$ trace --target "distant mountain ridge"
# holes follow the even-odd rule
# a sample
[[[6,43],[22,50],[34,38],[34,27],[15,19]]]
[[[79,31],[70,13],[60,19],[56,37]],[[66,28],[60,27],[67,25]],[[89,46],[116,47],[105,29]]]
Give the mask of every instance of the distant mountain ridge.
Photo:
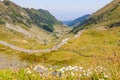
[[[82,24],[77,25],[73,30],[73,32],[76,32],[82,29],[94,28],[97,27],[104,26],[108,28],[115,27],[116,26],[120,26],[120,0],[113,0],[113,1],[101,9],[96,12],[92,15]]]
[[[74,20],[68,21],[62,21],[63,23],[64,24],[68,26],[76,26],[76,25],[84,22],[90,15],[91,14],[87,14]]]
[[[72,23],[72,20],[67,20],[69,21],[62,21],[63,24],[69,26],[70,23]]]

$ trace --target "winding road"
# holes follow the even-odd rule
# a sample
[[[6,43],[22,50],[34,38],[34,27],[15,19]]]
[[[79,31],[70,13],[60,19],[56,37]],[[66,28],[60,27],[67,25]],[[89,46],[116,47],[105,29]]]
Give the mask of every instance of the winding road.
[[[72,38],[67,38],[63,39],[60,43],[51,48],[42,50],[27,50],[23,48],[18,48],[20,47],[15,46],[4,41],[0,40],[0,44],[8,47],[14,50],[15,50],[22,52],[29,53],[29,54],[34,53],[46,52],[50,52],[56,50],[62,46],[70,40],[76,38],[77,38],[81,35],[84,30],[80,30],[82,31],[78,32],[78,34],[77,34]]]

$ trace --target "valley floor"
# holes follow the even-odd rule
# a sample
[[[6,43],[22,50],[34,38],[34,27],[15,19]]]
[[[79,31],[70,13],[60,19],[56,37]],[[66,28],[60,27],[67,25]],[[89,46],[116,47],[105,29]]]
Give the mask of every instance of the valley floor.
[[[116,28],[106,29],[108,30],[100,29],[90,29],[78,34],[73,38],[69,40],[65,39],[61,42],[65,43],[63,44],[54,51],[42,53],[38,53],[37,55],[31,54],[24,54],[24,52],[17,51],[7,47],[0,45],[0,52],[4,53],[5,54],[9,54],[13,53],[19,56],[22,61],[25,61],[30,62],[30,66],[27,68],[19,69],[17,72],[13,70],[14,71],[0,71],[0,76],[3,76],[0,78],[7,80],[11,77],[9,77],[10,74],[13,79],[19,79],[21,78],[27,80],[31,80],[29,79],[36,80],[81,80],[119,80],[120,78],[120,33],[120,27],[114,27]],[[48,74],[46,78],[46,70],[49,75]],[[3,75],[3,73],[6,73],[6,75]],[[82,67],[82,71],[81,69]]]

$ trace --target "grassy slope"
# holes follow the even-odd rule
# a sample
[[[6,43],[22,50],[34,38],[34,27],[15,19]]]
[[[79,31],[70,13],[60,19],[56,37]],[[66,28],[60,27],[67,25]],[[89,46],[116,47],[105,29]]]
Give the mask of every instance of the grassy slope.
[[[78,39],[74,39],[65,44],[64,46],[59,49],[59,50],[48,53],[41,53],[38,55],[33,55],[35,54],[30,55],[26,54],[16,51],[12,50],[1,45],[3,47],[0,47],[0,51],[3,53],[9,54],[13,53],[18,55],[22,60],[25,60],[33,64],[34,63],[38,63],[47,65],[51,64],[50,65],[64,66],[71,65],[77,65],[82,66],[86,68],[88,68],[92,66],[103,66],[107,68],[112,75],[110,75],[116,79],[118,79],[118,77],[117,77],[120,72],[119,73],[120,66],[119,68],[120,62],[120,27],[116,27],[107,30],[103,30],[91,29],[85,31]]]
[[[54,30],[53,25],[57,24],[61,24],[56,18],[47,11],[46,10],[38,9],[40,10],[33,9],[23,8],[16,4],[8,0],[3,0],[5,1],[0,1],[0,23],[3,24],[7,22],[9,22],[15,24],[20,23],[25,25],[29,28],[33,25],[38,26],[38,27],[50,32],[53,32]]]
[[[27,49],[31,49],[29,48],[36,49],[43,49],[50,48],[56,44],[57,43],[62,39],[63,39],[65,34],[66,34],[66,30],[68,30],[68,27],[66,27],[62,26],[58,20],[47,11],[46,10],[38,9],[40,10],[30,9],[26,9],[19,6],[8,0],[4,0],[6,1],[0,1],[0,40],[2,40],[14,45],[20,47]],[[20,33],[18,32],[13,29],[9,29],[4,26],[5,22],[6,23],[12,24],[12,28],[16,28],[14,27],[18,26],[17,29],[22,29],[19,31],[23,31]],[[49,32],[49,28],[52,29],[56,28],[54,29],[53,32]],[[59,28],[61,32],[63,29],[65,30],[61,33],[63,34],[59,33]],[[28,38],[29,35],[32,35],[32,37]],[[23,34],[26,33],[27,33],[27,36]],[[48,30],[48,31],[46,30],[47,28]],[[44,44],[46,43],[47,45]],[[45,30],[44,28],[45,26]],[[59,41],[58,40],[59,38]]]
[[[101,62],[103,62],[107,60],[107,58],[109,58],[113,59],[115,54],[116,56],[115,60],[116,58],[115,63],[116,61],[120,56],[120,43],[119,38],[120,40],[120,35],[119,30],[120,32],[120,27],[116,27],[118,28],[114,28],[107,30],[94,30],[96,29],[87,30],[84,32],[83,33],[78,39],[75,39],[70,41],[62,47],[59,50],[48,53],[44,53],[37,56],[33,55],[29,55],[29,56],[25,54],[21,55],[21,57],[24,61],[24,59],[30,61],[34,62],[36,59],[36,62],[40,63],[43,62],[43,58],[45,58],[45,63],[56,65],[81,65],[86,67],[92,65],[93,63],[93,66],[98,64],[94,61],[94,57],[98,57],[99,58]],[[100,65],[102,65],[101,63]]]
[[[53,26],[55,27],[54,33],[50,33],[44,30],[40,29],[37,27],[35,27],[27,29],[27,31],[34,35],[32,38],[25,38],[28,37],[23,34],[13,30],[7,28],[3,25],[0,25],[0,40],[2,40],[14,45],[22,48],[28,49],[32,48],[33,50],[38,49],[45,49],[53,47],[53,46],[59,42],[64,38],[66,33],[68,32],[65,32],[71,29],[67,27],[63,27],[62,25],[57,25]],[[44,43],[44,39],[45,40],[48,42],[46,46]],[[42,39],[37,39],[36,36],[38,36]],[[58,33],[62,30],[64,29],[65,30],[61,32],[63,33]],[[22,26],[25,27],[27,26]]]
[[[76,32],[80,30],[80,29],[93,28],[104,26],[102,27],[110,27],[112,24],[120,22],[120,10],[119,12],[120,8],[120,4],[119,6],[120,2],[119,0],[113,0],[113,1],[101,9],[96,12],[92,15],[91,15],[89,19],[85,21],[83,25],[79,25],[75,27],[73,31]],[[111,26],[114,27],[118,27],[116,26]]]
[[[55,61],[60,61],[62,65],[62,60],[64,63],[64,59],[65,60],[69,62],[66,64],[70,64],[69,61],[73,62],[71,60],[72,58],[74,62],[75,61],[83,59],[82,62],[82,64],[85,60],[85,62],[90,59],[92,59],[86,56],[95,56],[104,57],[104,54],[108,56],[112,56],[114,52],[115,53],[119,56],[120,54],[120,46],[119,48],[120,43],[119,38],[120,40],[120,27],[115,27],[117,28],[114,28],[106,30],[101,30],[93,29],[87,30],[84,32],[83,33],[78,39],[75,39],[70,41],[58,50],[56,51],[44,54],[45,55],[47,59],[46,58],[46,62],[50,62],[53,63],[50,61],[56,62],[57,65],[57,62]],[[77,55],[82,54],[82,56],[79,56]],[[9,39],[7,38],[5,37],[5,39]],[[18,39],[20,38],[19,36]],[[27,55],[26,56],[27,58]],[[77,57],[79,58],[76,58]]]
[[[100,31],[94,30],[87,30],[82,34],[80,38],[73,40],[70,41],[61,48],[60,50],[50,53],[51,55],[49,57],[48,62],[51,58],[54,61],[60,60],[62,64],[62,60],[64,64],[64,61],[65,59],[69,62],[65,64],[71,64],[73,62],[75,64],[82,65],[84,66],[89,65],[89,66],[93,64],[91,63],[92,61],[94,66],[94,59],[90,57],[87,56],[94,56],[102,58],[100,60],[100,61],[105,58],[108,57],[113,57],[114,52],[119,58],[120,56],[120,46],[119,48],[120,41],[119,43],[120,36],[120,32],[119,34],[120,28],[114,28],[112,29]],[[59,57],[60,55],[64,55],[64,57]],[[80,56],[77,55],[80,54]],[[69,61],[68,59],[69,57]],[[75,51],[77,52],[74,52]]]
[[[77,39],[72,40],[67,43],[58,50],[52,52],[46,53],[41,53],[38,55],[33,55],[35,54],[30,55],[19,52],[11,49],[4,46],[0,45],[0,52],[7,54],[16,54],[22,59],[20,60],[25,60],[32,63],[38,63],[43,64],[44,62],[46,66],[48,64],[61,66],[72,65],[77,65],[82,66],[88,68],[92,66],[103,66],[107,68],[112,75],[111,76],[118,78],[118,76],[120,73],[120,36],[120,27],[113,27],[115,28],[107,29],[91,29],[87,30]],[[96,24],[95,27],[98,26],[104,26],[108,25],[117,21],[119,21],[119,17],[116,16],[116,13],[118,16],[120,7],[116,7],[115,10],[112,11],[107,19],[105,18],[107,14],[101,15],[104,17],[101,19],[107,21],[103,23]],[[13,35],[12,37],[10,32],[10,37],[9,34],[3,33],[2,33],[0,34],[3,38],[0,39],[4,39],[8,40],[13,37],[15,37],[18,39],[22,39],[21,35],[18,36],[20,37]],[[86,27],[90,27],[95,24],[92,24]],[[22,47],[27,46],[23,44]],[[96,19],[96,21],[100,21],[98,20]],[[7,35],[6,37],[3,35]],[[115,19],[112,18],[116,17],[115,18]],[[1,33],[2,31],[2,30],[0,31]],[[34,42],[33,40],[32,42]],[[17,45],[19,45],[18,43]],[[30,46],[29,44],[28,46]],[[111,21],[108,21],[109,20]]]
[[[26,49],[30,49],[32,46],[32,49],[43,49],[50,48],[57,43],[54,43],[57,39],[55,35],[50,35],[54,33],[53,32],[49,32],[49,28],[52,29],[54,29],[54,25],[55,27],[57,23],[58,25],[59,23],[58,28],[62,26],[58,20],[48,12],[49,11],[38,9],[40,10],[30,9],[26,9],[19,6],[8,0],[4,0],[6,1],[0,1],[0,40],[2,40],[19,47],[21,47]],[[27,36],[23,34],[25,32],[21,33],[20,33],[16,31],[9,29],[8,29],[3,25],[6,23],[13,24],[9,26],[19,26],[21,28],[25,29],[27,33],[29,33]],[[48,45],[44,45],[45,41],[46,42],[50,43]],[[33,36],[29,38],[28,37],[29,35],[30,34]],[[63,34],[59,36],[57,36],[61,38],[63,35]],[[39,37],[39,39],[35,39],[37,38]],[[48,31],[46,30],[47,28],[48,30]],[[54,30],[55,32],[57,31],[55,30]],[[63,28],[66,29],[68,28]],[[45,26],[45,30],[44,28]]]
[[[0,28],[1,26],[0,31],[0,40],[2,40],[14,45],[22,48],[28,49],[33,46],[35,47],[32,48],[35,49],[39,49],[37,48],[42,49],[44,49],[45,46],[45,48],[52,47],[47,45],[49,47],[46,47],[46,45],[41,44],[41,41],[38,42],[36,38],[35,40],[34,36],[32,40],[32,38],[24,38],[26,37],[22,34],[16,31],[8,29],[5,27],[1,25]],[[42,31],[40,32],[44,34],[44,36],[49,34],[43,31],[38,29],[37,31]],[[35,46],[34,46],[36,43],[39,45]],[[40,45],[42,46],[39,46]]]

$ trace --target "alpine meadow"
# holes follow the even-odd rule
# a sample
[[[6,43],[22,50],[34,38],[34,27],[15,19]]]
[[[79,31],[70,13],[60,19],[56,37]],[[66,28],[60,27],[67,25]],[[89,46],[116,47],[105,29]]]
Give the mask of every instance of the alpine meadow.
[[[96,1],[96,4],[92,7],[96,7],[95,12],[83,11],[91,6],[85,6],[84,5],[85,9],[80,10],[83,5],[77,6],[77,2],[75,5],[75,1],[79,1],[78,0],[72,1],[73,5],[71,6],[72,8],[69,7],[71,11],[68,10],[67,14],[65,15],[61,8],[57,9],[59,2],[63,2],[62,3],[66,10],[71,2],[62,0],[54,3],[54,0],[51,0],[51,3],[47,2],[48,1],[44,2],[50,7],[45,6],[45,4],[40,4],[45,1],[42,0],[38,7],[35,3],[39,3],[40,1],[36,1],[32,0],[34,5],[28,4],[27,7],[23,5],[28,3],[27,0],[22,0],[26,3],[24,3],[20,0],[0,0],[0,80],[120,80],[120,0],[102,0],[105,1],[109,1],[104,6],[97,8],[97,4],[97,0],[93,0],[87,2],[80,0],[79,3],[90,4],[94,1]],[[81,13],[77,18],[71,19],[72,15],[69,16],[74,8]],[[69,17],[70,19],[62,19],[58,17]],[[64,5],[65,2],[67,2],[66,7]],[[78,15],[73,14],[73,17]],[[50,4],[53,2],[55,5]],[[84,12],[83,16],[80,15]],[[61,13],[57,14],[57,11]],[[36,8],[32,6],[37,6]],[[92,8],[88,10],[93,10]],[[78,7],[76,8],[72,6]],[[44,9],[41,7],[45,7]]]

